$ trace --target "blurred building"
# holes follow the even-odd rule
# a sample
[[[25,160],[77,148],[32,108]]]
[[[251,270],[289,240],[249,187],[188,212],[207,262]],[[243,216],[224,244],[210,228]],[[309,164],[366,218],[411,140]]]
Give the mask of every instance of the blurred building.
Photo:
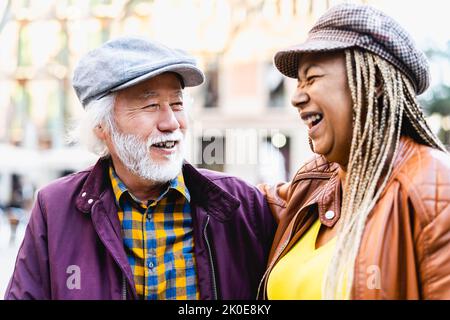
[[[240,176],[254,183],[262,181],[271,182],[288,179],[310,154],[306,132],[294,108],[290,107],[290,96],[296,81],[286,79],[277,72],[272,63],[273,54],[279,49],[302,41],[311,25],[327,8],[342,1],[318,0],[111,0],[3,0],[0,6],[0,86],[2,90],[0,97],[0,143],[11,149],[15,146],[24,147],[17,154],[23,164],[10,159],[0,163],[2,191],[8,183],[6,172],[19,172],[34,181],[37,187],[60,175],[80,169],[95,160],[94,156],[68,150],[65,138],[73,120],[83,111],[71,86],[71,78],[74,67],[81,56],[89,50],[112,38],[123,35],[136,35],[148,37],[185,50],[196,56],[207,77],[206,83],[190,91],[193,100],[188,160],[199,166],[224,171]],[[8,195],[3,191],[0,200]]]

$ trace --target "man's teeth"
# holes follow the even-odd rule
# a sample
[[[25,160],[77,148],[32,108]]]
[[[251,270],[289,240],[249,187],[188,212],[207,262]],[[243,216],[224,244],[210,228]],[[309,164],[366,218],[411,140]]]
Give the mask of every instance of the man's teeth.
[[[172,148],[174,147],[176,142],[174,141],[164,141],[166,142],[162,142],[154,144],[155,147],[164,148]]]

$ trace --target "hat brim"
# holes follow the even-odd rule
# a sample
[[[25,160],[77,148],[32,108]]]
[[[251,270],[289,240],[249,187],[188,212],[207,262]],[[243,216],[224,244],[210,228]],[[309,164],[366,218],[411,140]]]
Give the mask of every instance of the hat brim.
[[[135,85],[141,82],[164,73],[167,72],[173,72],[179,74],[183,80],[184,87],[192,87],[197,86],[203,83],[205,78],[202,71],[196,67],[190,64],[174,64],[146,73],[138,77],[132,79],[120,85],[109,90],[109,92],[113,92],[125,89]]]
[[[305,53],[322,52],[342,50],[356,46],[354,44],[330,40],[315,39],[311,39],[299,45],[294,46],[281,51],[277,52],[274,57],[274,63],[277,69],[284,75],[291,78],[298,78],[299,59],[301,54]]]

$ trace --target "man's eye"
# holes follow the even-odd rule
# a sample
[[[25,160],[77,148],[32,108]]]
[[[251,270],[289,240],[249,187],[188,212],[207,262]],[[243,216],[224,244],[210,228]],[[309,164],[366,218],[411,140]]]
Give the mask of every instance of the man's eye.
[[[155,103],[151,104],[150,104],[143,107],[143,109],[157,109],[159,106],[159,104]]]
[[[176,102],[171,104],[172,109],[177,110],[182,110],[183,108],[183,102]]]

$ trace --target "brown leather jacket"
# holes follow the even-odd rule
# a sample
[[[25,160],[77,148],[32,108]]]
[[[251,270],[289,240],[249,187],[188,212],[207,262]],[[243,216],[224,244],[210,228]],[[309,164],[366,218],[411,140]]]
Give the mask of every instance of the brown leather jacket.
[[[411,139],[403,137],[400,142],[399,151],[392,174],[384,191],[368,218],[355,265],[354,281],[352,291],[352,299],[450,299],[450,156],[440,151],[418,144]],[[278,227],[271,250],[267,270],[260,284],[259,297],[266,298],[267,277],[274,265],[296,242],[319,216],[321,223],[332,227],[340,217],[340,182],[337,174],[338,164],[328,163],[322,156],[316,156],[313,160],[305,164],[296,174],[292,182],[271,187],[263,184],[259,187],[265,193],[278,222]],[[326,220],[325,213],[330,210],[335,211],[334,219]]]

